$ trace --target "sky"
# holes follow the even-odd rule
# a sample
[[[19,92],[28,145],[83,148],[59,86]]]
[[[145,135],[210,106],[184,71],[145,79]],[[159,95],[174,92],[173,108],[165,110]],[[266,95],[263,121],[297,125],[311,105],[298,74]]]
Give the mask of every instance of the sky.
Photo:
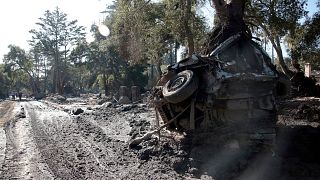
[[[0,33],[0,63],[2,63],[3,55],[9,52],[8,45],[12,44],[19,46],[27,51],[29,48],[27,41],[31,39],[31,35],[28,31],[37,27],[35,23],[39,22],[38,18],[42,17],[46,10],[53,11],[56,7],[60,8],[62,12],[66,13],[69,21],[77,19],[79,25],[86,27],[89,40],[91,36],[89,32],[90,26],[94,23],[98,24],[104,19],[104,14],[100,13],[106,9],[106,4],[111,4],[113,0],[1,0],[0,5],[0,20],[1,24]],[[212,6],[206,5],[202,10],[209,24],[212,24],[213,10]],[[308,0],[308,9],[311,13],[316,11],[316,0]]]
[[[98,24],[103,20],[104,16],[101,12],[106,9],[106,4],[110,4],[113,0],[1,0],[0,5],[0,20],[1,24],[0,33],[0,63],[3,58],[3,55],[9,52],[8,45],[13,44],[19,46],[24,49],[28,51],[29,47],[27,40],[31,40],[31,35],[29,32],[29,30],[38,28],[35,23],[40,22],[38,19],[43,16],[46,10],[53,11],[56,7],[60,8],[62,12],[66,13],[69,21],[77,19],[78,25],[85,26],[90,38],[89,27],[94,23]]]

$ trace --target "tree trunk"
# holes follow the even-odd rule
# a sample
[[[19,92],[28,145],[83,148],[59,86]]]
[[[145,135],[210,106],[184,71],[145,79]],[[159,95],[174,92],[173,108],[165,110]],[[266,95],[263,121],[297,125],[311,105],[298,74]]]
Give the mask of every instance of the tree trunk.
[[[224,0],[212,0],[212,4],[213,4],[216,11],[216,16],[218,19],[214,21],[218,24],[222,24],[221,25],[226,23],[227,21],[227,15],[226,4]]]
[[[175,45],[174,49],[175,47],[174,52],[174,63],[177,63],[178,56],[177,52],[178,54],[179,45],[177,41],[175,41]]]
[[[103,76],[102,81],[103,79],[103,85],[105,93],[105,96],[108,96],[108,89],[107,82],[106,84],[107,79],[105,71],[103,71]]]
[[[161,65],[161,58],[158,58],[156,65],[156,68],[159,74],[159,77],[161,77],[163,73],[162,74]]]
[[[214,49],[231,36],[232,36],[239,33],[245,34],[247,37],[251,37],[251,33],[249,32],[244,20],[243,15],[244,17],[244,10],[245,0],[231,0],[231,2],[227,4],[226,1],[222,0],[212,0],[216,13],[215,12],[214,26],[215,24],[214,29],[211,34],[208,42],[207,43],[207,49],[205,49],[204,54],[209,55]]]
[[[244,15],[245,1],[246,0],[232,0],[232,13],[233,17],[235,17],[240,20],[243,20]]]
[[[275,50],[277,54],[278,58],[279,64],[283,72],[289,77],[291,77],[293,75],[292,71],[290,71],[286,64],[285,65],[284,58],[282,52],[281,43],[280,45],[280,40],[279,36],[275,36],[274,38],[269,38],[271,43]]]
[[[48,81],[47,83],[48,79],[48,72],[46,60],[44,58],[44,66],[45,76],[45,80],[44,87],[45,85],[44,90],[45,95],[47,93]],[[48,91],[49,93],[49,90]]]
[[[58,87],[59,89],[58,88],[58,92],[61,96],[64,92],[64,75],[63,75],[61,70],[60,69],[60,74]]]
[[[55,83],[53,84],[54,88],[54,93],[56,93],[60,94],[59,89],[60,78],[61,74],[60,72],[61,64],[59,56],[61,55],[59,55],[58,40],[58,33],[56,30],[55,35],[55,53],[54,51],[55,58],[54,56],[55,60],[55,69],[54,73],[55,71],[55,76],[53,76],[54,80]]]
[[[299,57],[300,58],[298,54],[295,50],[295,49],[290,48],[292,61],[292,66],[295,68],[297,72],[301,72],[301,67],[299,62],[298,61]],[[302,59],[302,54],[301,57]]]
[[[189,22],[191,15],[192,1],[190,0],[182,0],[180,1],[183,15],[182,14],[183,20],[183,24],[185,32],[185,35],[187,39],[188,47],[188,56],[191,57],[194,52],[194,39],[193,34],[191,28],[189,24]]]
[[[34,95],[36,96],[34,97],[38,97],[39,91],[39,87],[36,81],[35,80],[34,76],[32,76],[32,74],[28,71],[23,68],[20,68],[26,73],[27,73],[31,81],[32,87],[31,86]]]
[[[57,69],[57,66],[55,65],[53,66],[52,77],[52,84],[51,91],[52,93],[56,93],[56,86],[57,72],[56,73]]]
[[[223,0],[212,0],[212,2],[216,11],[216,17],[219,19],[215,22],[221,25],[219,26],[229,26],[229,28],[235,29],[239,29],[241,30],[244,26],[244,19],[243,21],[244,14],[245,0],[230,0],[232,1],[228,4]]]
[[[24,67],[24,66],[19,63],[17,63],[17,64],[21,70],[25,72],[29,77],[31,82],[31,87],[32,91],[36,97],[37,97],[39,90],[39,86],[37,85],[39,85],[36,80],[37,80],[37,75],[34,75],[38,72],[34,73],[29,71],[25,68]],[[19,92],[20,92],[19,88],[18,91]]]
[[[291,77],[293,74],[293,72],[289,70],[289,69],[286,64],[285,65],[284,58],[282,52],[281,44],[280,41],[280,37],[276,35],[273,36],[267,29],[264,25],[260,24],[260,25],[270,41],[273,47],[276,51],[278,57],[279,63],[280,66],[284,74],[285,74],[289,77]]]

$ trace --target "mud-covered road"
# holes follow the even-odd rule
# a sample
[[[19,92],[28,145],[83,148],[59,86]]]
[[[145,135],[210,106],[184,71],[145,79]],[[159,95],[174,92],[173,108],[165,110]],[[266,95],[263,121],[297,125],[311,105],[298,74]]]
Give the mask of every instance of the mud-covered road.
[[[11,114],[10,120],[3,124],[3,128],[5,132],[5,136],[1,136],[1,141],[6,143],[1,144],[1,150],[4,151],[1,161],[1,178],[6,179],[103,179],[126,178],[138,178],[141,174],[136,174],[141,164],[134,158],[130,158],[130,152],[126,152],[127,148],[126,142],[130,139],[129,134],[131,130],[130,125],[137,118],[141,119],[141,116],[147,116],[142,119],[147,119],[148,113],[136,115],[132,113],[121,114],[122,110],[114,108],[101,114],[100,107],[87,107],[83,105],[75,105],[82,108],[86,111],[78,116],[72,114],[73,106],[64,106],[57,104],[46,102],[29,101],[31,102],[16,102],[15,104],[7,102],[2,105],[2,109],[10,104],[15,108]],[[10,118],[5,114],[11,110],[7,109],[2,111],[2,116],[4,120]],[[123,153],[129,153],[124,156]],[[99,114],[95,114],[96,110]]]
[[[50,101],[27,101],[19,102],[5,101],[0,103],[0,179],[305,179],[316,179],[320,176],[319,167],[320,157],[317,152],[320,148],[314,143],[318,141],[320,136],[318,128],[304,126],[303,128],[283,125],[279,130],[279,138],[274,149],[268,149],[258,154],[252,150],[239,148],[237,144],[231,139],[226,140],[216,139],[218,143],[213,143],[210,147],[193,141],[189,136],[162,131],[160,141],[154,137],[136,147],[129,148],[128,143],[131,139],[142,135],[155,128],[155,113],[145,104],[138,104],[120,105],[109,103],[105,103],[101,105],[89,105],[83,101],[71,101],[67,103],[54,103]],[[74,114],[80,107],[79,115]]]

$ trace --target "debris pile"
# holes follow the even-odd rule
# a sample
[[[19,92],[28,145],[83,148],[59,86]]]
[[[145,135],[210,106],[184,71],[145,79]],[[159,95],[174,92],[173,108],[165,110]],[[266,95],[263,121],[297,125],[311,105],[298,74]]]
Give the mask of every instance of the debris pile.
[[[292,88],[292,95],[295,97],[312,97],[312,96],[316,97],[320,97],[320,86],[315,83],[317,83],[316,79],[315,79],[311,77],[306,77],[303,72],[298,72],[291,78]]]
[[[320,127],[320,118],[319,120],[320,112],[320,98],[310,97],[305,97],[301,98],[287,99],[280,102],[279,101],[278,124],[280,125],[293,126],[302,125],[300,126],[305,126]]]

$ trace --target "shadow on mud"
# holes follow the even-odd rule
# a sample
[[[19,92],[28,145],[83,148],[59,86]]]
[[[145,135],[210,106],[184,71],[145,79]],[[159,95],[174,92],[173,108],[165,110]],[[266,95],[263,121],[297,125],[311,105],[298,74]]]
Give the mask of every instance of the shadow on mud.
[[[278,134],[277,144],[276,149],[282,162],[282,176],[290,178],[302,179],[306,178],[311,179],[318,179],[320,176],[320,144],[319,146],[320,138],[320,128],[314,128],[310,126],[293,126],[291,127],[279,127]]]
[[[174,164],[174,168],[179,174],[189,173],[198,178],[203,179],[207,177],[215,179],[306,179],[317,179],[320,175],[320,133],[319,128],[315,128],[308,126],[297,126],[293,127],[279,126],[277,130],[277,136],[276,141],[273,146],[260,144],[256,142],[253,143],[241,144],[238,137],[234,136],[216,137],[215,143],[213,138],[203,140],[201,144],[196,141],[197,137],[188,136],[183,140],[181,149],[186,152],[186,156]]]

